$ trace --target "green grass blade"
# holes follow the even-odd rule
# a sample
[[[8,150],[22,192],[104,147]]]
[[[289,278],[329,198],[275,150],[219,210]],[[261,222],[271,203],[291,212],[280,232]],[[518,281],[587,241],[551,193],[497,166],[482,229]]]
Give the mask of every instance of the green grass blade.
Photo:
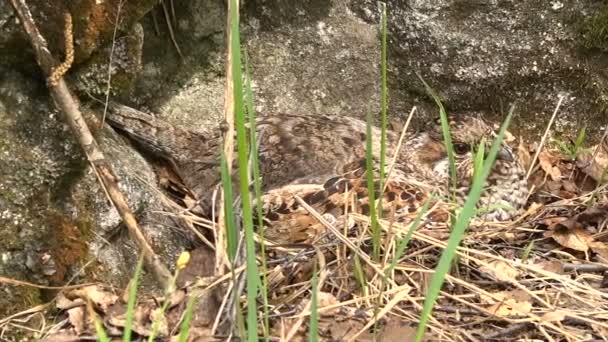
[[[367,117],[366,134],[367,132],[366,145],[366,170],[368,194],[369,211],[371,222],[371,226],[373,250],[373,259],[377,261],[380,259],[380,228],[376,211],[375,199],[374,168],[372,126],[372,116],[370,112],[368,112]],[[384,165],[380,165],[381,170]]]
[[[576,141],[575,142],[574,150],[578,153],[579,150],[582,145],[583,144],[586,137],[586,126],[584,126],[577,137]]]
[[[102,323],[99,318],[95,315],[93,316],[95,329],[96,331],[96,335],[98,339],[98,341],[103,342],[109,342],[110,340],[107,335],[104,328]]]
[[[482,139],[482,140],[479,145],[478,149],[475,155],[474,164],[474,169],[473,178],[475,179],[479,175],[483,168],[483,164],[485,155],[485,139]]]
[[[234,263],[238,246],[238,237],[234,214],[233,203],[233,190],[232,179],[229,173],[226,157],[223,149],[222,148],[221,157],[221,179],[224,192],[224,223],[226,231],[226,238],[228,258],[231,264]]]
[[[247,292],[247,340],[251,342],[258,340],[257,335],[257,291],[259,282],[254,238],[253,223],[253,219],[249,186],[248,181],[249,176],[248,157],[248,146],[243,99],[243,93],[242,78],[238,4],[236,0],[230,0],[231,18],[231,51],[233,94],[235,117],[235,126],[237,138],[237,144],[240,194],[242,199],[243,225],[245,233],[246,266]]]
[[[171,302],[171,298],[175,291],[175,282],[178,275],[179,269],[178,269],[173,277],[172,277],[168,286],[165,290],[165,297],[160,312],[158,312],[157,316],[153,322],[151,331],[147,342],[153,342],[159,329],[165,313],[168,307]]]
[[[528,260],[529,256],[532,251],[534,247],[534,240],[531,240],[526,246],[522,252],[521,257],[522,262],[524,262]]]
[[[311,283],[312,281],[312,287],[310,313],[310,317],[309,340],[311,342],[315,342],[319,341],[318,328],[319,319],[318,304],[318,281],[316,265],[315,266],[313,272],[312,278]]]
[[[494,164],[498,151],[507,128],[510,123],[513,112],[513,107],[512,107],[489,151],[488,156],[484,163],[482,172],[478,177],[474,179],[468,196],[452,230],[447,246],[442,255],[437,266],[426,297],[416,335],[416,341],[422,341],[423,336],[435,302],[440,292],[443,282],[452,262],[459,244],[463,237],[471,218],[475,215],[476,209],[476,205],[482,193],[485,182]]]
[[[381,32],[382,36],[381,51],[381,130],[380,153],[380,164],[379,189],[382,191],[385,178],[386,149],[387,121],[388,100],[387,69],[387,18],[386,3],[381,2]],[[379,199],[379,207],[382,208],[382,194]],[[382,211],[378,209],[378,215],[382,216]]]
[[[192,292],[187,304],[184,317],[180,327],[180,333],[178,337],[178,342],[187,342],[190,328],[190,325],[192,320],[194,307],[198,296],[198,291]]]
[[[569,144],[564,142],[565,141],[557,140],[556,141],[556,142],[563,153],[565,153],[569,158],[574,159],[575,155],[576,155],[576,151],[574,147],[571,148]]]
[[[385,280],[391,274],[396,266],[398,261],[403,255],[414,233],[418,228],[421,222],[423,217],[427,212],[435,196],[436,195],[432,194],[424,203],[422,207],[412,223],[410,228],[404,237],[398,242],[394,257],[391,261],[389,268],[385,272]]]
[[[383,294],[386,287],[387,281],[396,266],[398,261],[402,257],[413,234],[418,228],[423,217],[426,213],[435,196],[433,193],[426,201],[410,226],[410,228],[404,237],[398,241],[394,257],[389,266],[384,273],[380,290],[377,297],[377,305],[374,311],[374,335],[375,337],[378,330],[377,325],[378,321],[377,316],[380,307]]]
[[[452,141],[450,131],[449,123],[445,109],[439,97],[436,93],[424,80],[419,74],[416,74],[425,87],[428,94],[432,97],[439,109],[440,118],[442,131],[444,139],[444,143],[447,152],[449,164],[449,170],[452,188],[452,201],[456,202],[455,201],[456,196],[457,178],[455,158],[454,154]]]
[[[354,274],[355,278],[362,290],[361,292],[363,297],[367,295],[367,282],[359,256],[355,255],[354,258]]]
[[[142,252],[139,257],[138,261],[132,281],[130,283],[128,300],[127,305],[126,319],[125,324],[123,336],[123,342],[130,342],[131,340],[132,327],[135,310],[135,304],[137,300],[137,295],[138,287],[142,269],[143,269],[144,253]]]
[[[264,340],[269,342],[269,331],[270,327],[269,318],[268,286],[266,258],[266,248],[264,237],[264,230],[262,206],[260,206],[262,193],[262,179],[260,175],[259,164],[258,144],[256,126],[256,115],[253,98],[253,93],[251,83],[251,75],[248,61],[247,54],[244,54],[245,66],[245,76],[246,110],[249,115],[250,133],[250,157],[252,161],[252,169],[254,184],[254,189],[257,206],[256,211],[258,230],[260,238],[260,253],[262,272],[262,281],[260,291],[263,302]]]

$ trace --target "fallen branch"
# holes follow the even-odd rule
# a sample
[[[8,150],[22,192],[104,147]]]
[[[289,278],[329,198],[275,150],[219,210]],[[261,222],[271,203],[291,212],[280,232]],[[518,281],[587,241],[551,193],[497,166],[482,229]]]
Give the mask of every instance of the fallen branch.
[[[66,13],[66,63],[61,64],[59,68],[54,69],[55,61],[48,48],[46,41],[36,26],[31,13],[24,0],[11,0],[12,5],[20,20],[27,34],[34,49],[37,61],[43,72],[48,79],[48,87],[55,104],[65,114],[65,119],[86,155],[88,160],[98,175],[111,200],[124,222],[131,236],[143,252],[147,268],[153,273],[160,284],[164,287],[168,285],[171,274],[155,253],[141,231],[133,213],[129,208],[127,200],[118,187],[118,179],[93,137],[79,109],[78,103],[72,96],[63,75],[69,68],[73,41],[72,37],[71,16]]]

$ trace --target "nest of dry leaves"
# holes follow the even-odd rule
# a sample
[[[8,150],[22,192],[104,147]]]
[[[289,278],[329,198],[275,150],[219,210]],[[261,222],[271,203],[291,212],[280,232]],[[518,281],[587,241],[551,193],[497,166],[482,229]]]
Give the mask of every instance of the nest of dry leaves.
[[[539,154],[538,162],[529,179],[530,189],[528,209],[515,222],[492,224],[473,220],[461,244],[454,264],[447,277],[429,322],[426,338],[433,341],[545,340],[550,341],[584,341],[605,339],[608,334],[608,251],[607,244],[608,198],[604,179],[608,165],[607,149],[597,146],[577,156],[567,156],[556,149],[545,149]],[[394,222],[382,221],[384,251],[389,251],[381,262],[371,261],[369,217],[352,213],[350,218],[358,228],[355,234],[328,231],[322,243],[313,245],[267,246],[267,280],[269,332],[259,328],[259,335],[269,334],[272,340],[296,341],[308,339],[312,273],[318,269],[319,338],[325,341],[372,341],[376,337],[384,341],[405,341],[413,339],[429,282],[450,233],[450,226],[441,223],[418,230],[389,278],[383,284],[383,274],[393,256],[397,237],[410,227]],[[164,301],[171,302],[162,316],[159,333],[163,340],[174,340],[182,320],[188,296],[198,296],[189,340],[225,340],[235,334],[236,319],[232,308],[235,302],[243,304],[243,267],[236,268],[235,279],[229,274],[217,275],[217,255],[211,242],[193,251],[190,263],[178,276],[175,290],[170,296],[141,294],[137,305],[134,332],[142,339],[147,337]],[[28,329],[49,340],[63,341],[96,336],[91,318],[85,304],[89,301],[111,336],[120,337],[124,326],[127,298],[125,291],[101,285],[91,285],[87,287],[62,290],[52,305],[44,308],[55,317],[51,325],[36,311],[22,313],[0,321],[5,334],[14,329]],[[529,165],[536,148],[519,144],[519,157]],[[182,215],[191,226],[207,226],[209,222]],[[264,310],[261,301],[258,306],[260,318]]]

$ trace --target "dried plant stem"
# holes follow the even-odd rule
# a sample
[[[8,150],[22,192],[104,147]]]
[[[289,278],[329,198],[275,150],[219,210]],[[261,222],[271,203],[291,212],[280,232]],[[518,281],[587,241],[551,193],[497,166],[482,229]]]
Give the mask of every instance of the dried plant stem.
[[[318,282],[318,288],[322,288],[323,285],[327,277],[328,273],[325,267],[326,266],[325,257],[319,249],[315,248],[318,260],[319,266],[320,274]],[[304,315],[301,315],[297,320],[291,327],[285,339],[287,341],[291,341],[300,328],[304,322]],[[302,312],[310,312],[311,306],[311,300],[307,300]]]
[[[234,120],[234,87],[233,83],[231,31],[230,15],[231,11],[231,1],[228,1],[226,24],[226,82],[224,92],[224,121],[221,128],[224,134],[224,152],[226,159],[228,173],[231,174],[232,170],[234,154],[234,137],[235,133]],[[226,235],[224,223],[224,189],[220,188],[220,204],[218,212],[218,224],[215,232],[216,236],[216,265],[215,269],[216,275],[223,274],[224,267],[230,264],[228,256],[225,252],[226,250]]]
[[[396,161],[401,151],[401,148],[403,144],[403,141],[406,135],[406,133],[414,114],[417,108],[415,105],[411,110],[406,121],[399,138],[389,169],[383,189],[384,193],[386,190],[395,165],[396,165]],[[383,165],[380,167],[384,167]]]
[[[48,48],[46,41],[39,31],[34,22],[32,14],[23,0],[11,0],[12,5],[20,20],[27,34],[34,49],[37,61],[46,76],[53,75],[58,79],[53,79],[53,84],[49,84],[50,93],[57,106],[64,114],[67,122],[85,153],[89,162],[93,167],[102,181],[102,186],[106,188],[111,200],[121,217],[131,236],[141,249],[145,257],[146,265],[162,286],[168,286],[171,275],[167,268],[159,259],[142,233],[133,213],[129,208],[127,200],[118,187],[118,180],[109,163],[106,159],[93,137],[79,109],[77,101],[73,98],[63,77],[53,72],[54,60]],[[66,36],[71,34],[71,27],[68,28],[70,32],[66,32]],[[72,46],[66,47],[66,51],[70,50]],[[73,44],[70,39],[69,45]]]
[[[541,150],[545,143],[549,133],[552,125],[557,115],[559,109],[564,99],[564,96],[560,94],[558,97],[558,102],[553,113],[551,118],[547,126],[533,159],[532,160],[525,178],[528,179],[532,171],[537,160]]]
[[[111,90],[112,70],[113,60],[116,44],[116,40],[119,23],[120,15],[121,10],[124,2],[120,0],[117,6],[116,14],[116,18],[114,26],[112,41],[109,59],[108,64],[108,69],[106,87],[106,91],[104,104],[104,108],[101,122],[100,127],[104,126],[106,118]]]

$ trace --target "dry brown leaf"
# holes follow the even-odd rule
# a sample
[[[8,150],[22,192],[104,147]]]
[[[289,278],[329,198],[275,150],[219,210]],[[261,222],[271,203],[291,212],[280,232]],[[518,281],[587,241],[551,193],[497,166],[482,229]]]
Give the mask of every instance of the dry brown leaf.
[[[118,300],[119,297],[113,294],[99,289],[97,285],[93,285],[73,290],[66,295],[68,298],[73,297],[81,298],[85,300],[88,298],[98,307],[105,311]]]
[[[69,308],[73,307],[75,302],[85,303],[82,299],[78,298],[77,297],[74,301],[66,297],[63,291],[62,291],[57,294],[57,295],[55,299],[56,307],[61,310],[69,309]]]
[[[592,235],[582,228],[578,223],[574,222],[572,228],[559,224],[552,226],[549,231],[545,232],[544,236],[553,238],[556,242],[565,247],[584,252],[588,251],[593,239]]]
[[[523,217],[527,217],[532,215],[536,213],[545,206],[544,205],[543,203],[536,202],[532,202],[529,206],[528,208],[522,216]]]
[[[593,252],[597,253],[600,257],[604,259],[604,262],[608,261],[608,244],[598,241],[594,241],[589,244],[589,245]]]
[[[480,295],[480,299],[484,302],[490,304],[488,311],[499,317],[507,317],[517,315],[517,316],[529,313],[532,309],[532,305],[530,302],[530,296],[527,292],[519,290],[510,291],[493,293],[494,298],[483,294]]]
[[[500,260],[491,260],[485,265],[480,266],[480,271],[490,274],[500,281],[515,281],[518,275],[518,271],[508,263],[504,261]]]
[[[597,181],[601,180],[608,167],[608,154],[606,150],[600,146],[597,145],[591,148],[592,153],[589,154],[585,153],[578,154],[577,158],[576,165],[585,173]]]
[[[379,341],[402,341],[404,342],[415,341],[416,328],[405,324],[399,321],[391,320],[383,329],[380,335]]]
[[[517,316],[524,315],[531,312],[532,304],[528,302],[519,302],[513,299],[506,299],[502,302],[493,304],[487,310],[496,316],[500,317],[504,317]]]
[[[138,334],[144,336],[148,336],[151,331],[151,327],[150,314],[151,309],[143,306],[137,306],[135,309],[132,325],[132,330]],[[123,328],[126,323],[126,312],[119,315],[111,316],[107,318],[107,323],[115,327]]]
[[[558,181],[561,177],[561,172],[559,168],[554,165],[559,161],[558,157],[553,155],[547,151],[542,151],[539,155],[538,159],[541,167],[551,178],[554,181]]]
[[[555,311],[547,312],[542,316],[542,320],[546,322],[561,322],[567,315],[566,311],[561,310],[557,310]]]
[[[318,303],[318,307],[321,308],[333,305],[340,303],[339,302],[335,297],[333,294],[325,292],[319,292],[317,295]],[[329,310],[325,310],[320,313],[323,316],[327,316],[334,315],[339,309],[337,306],[336,308]]]
[[[85,308],[81,306],[82,307],[76,307],[72,308],[67,311],[68,315],[68,319],[70,323],[74,328],[75,332],[79,335],[85,331]]]
[[[559,274],[563,274],[563,264],[561,261],[557,260],[550,260],[546,261],[542,261],[538,263],[534,264],[544,270],[554,273]]]

